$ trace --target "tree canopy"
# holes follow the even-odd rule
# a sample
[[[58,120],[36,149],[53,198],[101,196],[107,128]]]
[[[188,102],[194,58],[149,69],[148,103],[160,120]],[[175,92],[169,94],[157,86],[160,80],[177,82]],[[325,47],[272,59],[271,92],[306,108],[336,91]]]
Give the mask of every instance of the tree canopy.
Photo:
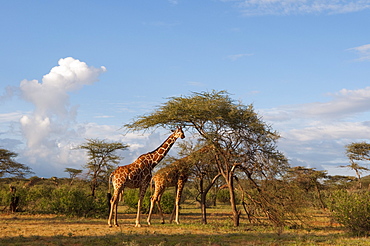
[[[86,143],[80,145],[78,148],[87,150],[87,154],[89,158],[88,161],[84,167],[88,169],[88,174],[91,179],[91,184],[92,196],[96,195],[95,194],[95,190],[100,182],[107,180],[108,174],[112,171],[122,158],[118,154],[114,153],[118,150],[124,150],[129,146],[118,142],[109,142],[104,140],[94,139],[87,139]]]
[[[33,173],[29,167],[14,160],[14,159],[19,155],[11,151],[4,149],[0,148],[0,177],[8,176],[12,177],[23,178],[27,175]]]
[[[365,142],[361,142],[357,143],[352,143],[348,145],[346,145],[346,153],[348,158],[352,161],[370,161],[370,144]]]
[[[360,164],[359,163],[359,162],[370,161],[370,144],[365,142],[361,142],[357,143],[354,142],[345,146],[346,150],[346,154],[349,159],[350,163],[350,164],[343,166],[339,166],[342,167],[346,167],[351,169],[354,170],[358,179],[359,188],[361,188],[361,176],[362,172],[366,171],[370,171],[370,169],[365,167]]]
[[[249,179],[273,178],[281,174],[288,166],[287,159],[276,148],[276,140],[280,137],[278,133],[272,130],[253,109],[253,105],[244,105],[240,102],[234,101],[226,91],[199,92],[194,92],[189,96],[172,97],[165,103],[161,105],[151,114],[140,116],[131,123],[124,125],[127,129],[132,131],[158,127],[171,128],[179,125],[185,127],[188,131],[192,131],[207,143],[207,145],[212,145],[215,149],[217,155],[216,164],[220,172],[228,185],[230,194],[230,200],[233,210],[234,224],[238,226],[240,212],[236,208],[233,182],[235,173],[237,169],[243,170]]]

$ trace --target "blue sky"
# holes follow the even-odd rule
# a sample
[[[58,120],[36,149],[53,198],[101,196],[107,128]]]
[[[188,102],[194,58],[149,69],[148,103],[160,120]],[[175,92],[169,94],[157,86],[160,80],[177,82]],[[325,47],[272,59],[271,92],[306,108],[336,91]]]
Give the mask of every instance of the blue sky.
[[[132,146],[121,154],[126,157],[121,164],[127,164],[140,154],[152,150],[167,137],[168,132],[157,131],[151,135],[133,134],[123,135],[119,128],[137,116],[149,113],[170,97],[211,90],[227,90],[235,100],[240,100],[245,104],[253,103],[256,111],[283,136],[278,145],[294,165],[301,165],[329,171],[329,174],[354,174],[337,166],[348,164],[344,146],[352,142],[367,141],[370,135],[370,33],[367,29],[370,23],[370,0],[222,0],[200,1],[171,0],[151,1],[66,1],[2,1],[0,11],[0,25],[2,36],[0,40],[0,146],[19,153],[17,160],[31,167],[37,176],[68,176],[63,172],[66,167],[80,168],[86,161],[85,152],[73,148],[88,138],[97,138],[123,142]]]

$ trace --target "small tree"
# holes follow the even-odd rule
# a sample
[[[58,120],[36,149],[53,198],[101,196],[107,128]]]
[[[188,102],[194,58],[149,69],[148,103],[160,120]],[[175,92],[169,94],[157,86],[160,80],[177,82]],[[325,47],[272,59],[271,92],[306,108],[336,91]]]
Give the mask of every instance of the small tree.
[[[118,150],[123,150],[129,147],[119,142],[108,142],[104,140],[94,139],[87,139],[86,143],[79,146],[78,149],[84,149],[88,151],[89,160],[84,167],[88,169],[88,174],[91,179],[91,195],[95,198],[95,191],[98,186],[100,182],[107,179],[110,172],[112,172],[115,167],[119,162],[122,158],[114,152]]]
[[[23,178],[27,175],[33,173],[29,167],[14,160],[14,159],[19,155],[15,153],[5,149],[0,149],[0,177],[9,176],[11,176],[19,178]]]
[[[347,189],[352,186],[353,186],[353,181],[357,180],[356,179],[355,177],[351,176],[333,175],[335,176],[328,175],[326,180],[324,180],[324,186],[331,190]]]
[[[327,177],[327,171],[319,170],[315,170],[315,168],[308,168],[300,166],[298,166],[290,169],[287,173],[286,178],[292,182],[294,182],[300,189],[304,190],[307,194],[311,191],[315,193],[318,199],[321,208],[326,208],[326,205],[323,200],[321,192],[323,188],[322,181],[326,179]]]
[[[66,168],[64,172],[70,173],[69,174],[71,180],[70,184],[71,186],[73,182],[76,177],[81,173],[82,173],[82,170],[78,169],[70,168]]]
[[[362,188],[361,181],[361,175],[363,171],[370,171],[370,169],[362,166],[358,163],[355,161],[370,161],[370,144],[365,142],[361,142],[359,143],[352,143],[346,146],[346,154],[350,161],[350,164],[345,166],[339,166],[342,167],[346,167],[351,169],[354,170],[358,179],[359,184],[359,188]]]
[[[366,236],[370,235],[370,202],[369,204],[370,196],[370,192],[362,190],[349,191],[345,190],[338,190],[333,193],[332,198],[332,202],[331,207],[332,215],[336,221],[340,223],[346,228],[353,234],[357,236]]]
[[[207,195],[218,179],[221,175],[215,163],[215,152],[213,146],[207,146],[200,148],[200,146],[196,146],[197,150],[202,149],[202,151],[195,151],[195,149],[190,147],[183,144],[182,146],[184,150],[188,149],[188,151],[191,151],[189,161],[191,164],[195,180],[196,186],[198,193],[196,200],[200,203],[202,215],[202,223],[207,225],[207,211],[206,213],[207,205]]]

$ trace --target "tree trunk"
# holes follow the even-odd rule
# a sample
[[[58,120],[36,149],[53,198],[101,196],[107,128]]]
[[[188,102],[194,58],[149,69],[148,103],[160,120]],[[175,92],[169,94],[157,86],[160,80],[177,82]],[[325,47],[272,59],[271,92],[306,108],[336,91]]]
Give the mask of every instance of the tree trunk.
[[[228,182],[228,186],[230,197],[230,202],[232,210],[234,226],[239,226],[240,222],[240,217],[241,211],[237,209],[236,204],[235,193],[233,181],[233,172],[231,172],[229,173]]]
[[[94,197],[95,197],[95,191],[97,187],[97,182],[95,178],[94,178],[91,183],[91,196]]]
[[[10,186],[11,199],[10,204],[10,211],[13,213],[17,211],[17,209],[19,201],[19,198],[20,197],[16,196],[16,188],[14,186]]]
[[[206,197],[208,193],[213,186],[214,184],[221,175],[222,174],[217,174],[205,189],[203,187],[203,177],[200,181],[200,190],[201,200],[200,200],[202,216],[202,224],[207,224],[206,204]]]
[[[207,220],[206,207],[206,193],[202,192],[204,193],[201,193],[201,204],[202,220],[202,224],[207,224]]]
[[[358,169],[355,169],[356,174],[358,178],[358,185],[359,189],[362,189],[361,177],[360,173]]]
[[[318,196],[318,198],[320,202],[321,208],[326,209],[326,206],[322,198],[320,190],[317,184],[315,184],[315,189]]]

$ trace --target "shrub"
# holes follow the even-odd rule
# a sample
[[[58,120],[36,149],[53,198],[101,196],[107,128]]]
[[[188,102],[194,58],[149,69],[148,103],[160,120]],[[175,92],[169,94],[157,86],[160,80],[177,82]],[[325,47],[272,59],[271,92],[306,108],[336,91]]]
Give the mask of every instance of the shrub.
[[[332,211],[332,215],[336,221],[340,223],[352,233],[359,236],[362,235],[369,235],[370,233],[370,192],[368,191],[364,191],[348,192],[343,190],[333,193],[332,198],[332,203],[330,206]]]
[[[62,214],[67,216],[88,217],[106,217],[108,214],[108,204],[105,192],[97,192],[94,199],[90,194],[90,190],[79,187],[72,187],[69,185],[64,185],[57,187],[53,185],[42,184],[44,185],[39,185],[28,188],[18,188],[16,193],[20,199],[19,206],[21,211],[25,211],[31,213],[56,214]]]
[[[52,194],[52,199],[50,203],[49,208],[51,212],[57,214],[61,214],[69,216],[88,217],[106,217],[108,213],[108,208],[106,198],[102,193],[97,193],[95,198],[91,196],[88,192],[78,189],[70,189],[67,187],[65,188],[55,189]]]
[[[93,211],[94,207],[94,200],[92,196],[87,196],[80,190],[71,190],[64,188],[60,189],[55,189],[52,193],[52,198],[49,204],[49,210],[53,213],[58,214],[62,214],[70,216],[86,217]]]
[[[0,206],[9,206],[11,197],[11,195],[7,188],[6,190],[5,188],[1,187],[0,192]]]
[[[162,195],[161,202],[161,206],[163,213],[169,214],[173,211],[175,203],[175,197],[173,193],[171,192],[166,192]]]
[[[137,189],[126,189],[123,196],[124,204],[126,205],[130,208],[137,210],[137,205],[139,197],[139,190]],[[174,207],[175,199],[173,192],[169,191],[166,191],[162,196],[161,201],[161,205],[163,212],[169,214],[170,212],[171,214]],[[141,212],[143,213],[147,213],[149,212],[150,204],[150,199],[151,195],[149,190],[147,190],[144,198],[142,204]]]
[[[128,206],[130,208],[137,210],[137,205],[139,197],[139,189],[125,189],[124,193],[123,194],[123,198],[124,204]],[[149,190],[147,190],[144,197],[142,204],[141,212],[143,213],[147,213],[149,212],[150,204],[150,199],[151,195]]]
[[[55,187],[47,185],[43,185],[41,186],[34,186],[28,189],[26,188],[22,188],[18,190],[20,198],[20,205],[22,209],[22,210],[26,210],[33,213],[50,213],[50,212],[47,208],[49,203],[53,200],[52,195],[54,189],[55,191]]]
[[[221,203],[231,204],[230,203],[230,194],[228,189],[223,189],[219,190],[216,196],[217,197],[217,201]]]

